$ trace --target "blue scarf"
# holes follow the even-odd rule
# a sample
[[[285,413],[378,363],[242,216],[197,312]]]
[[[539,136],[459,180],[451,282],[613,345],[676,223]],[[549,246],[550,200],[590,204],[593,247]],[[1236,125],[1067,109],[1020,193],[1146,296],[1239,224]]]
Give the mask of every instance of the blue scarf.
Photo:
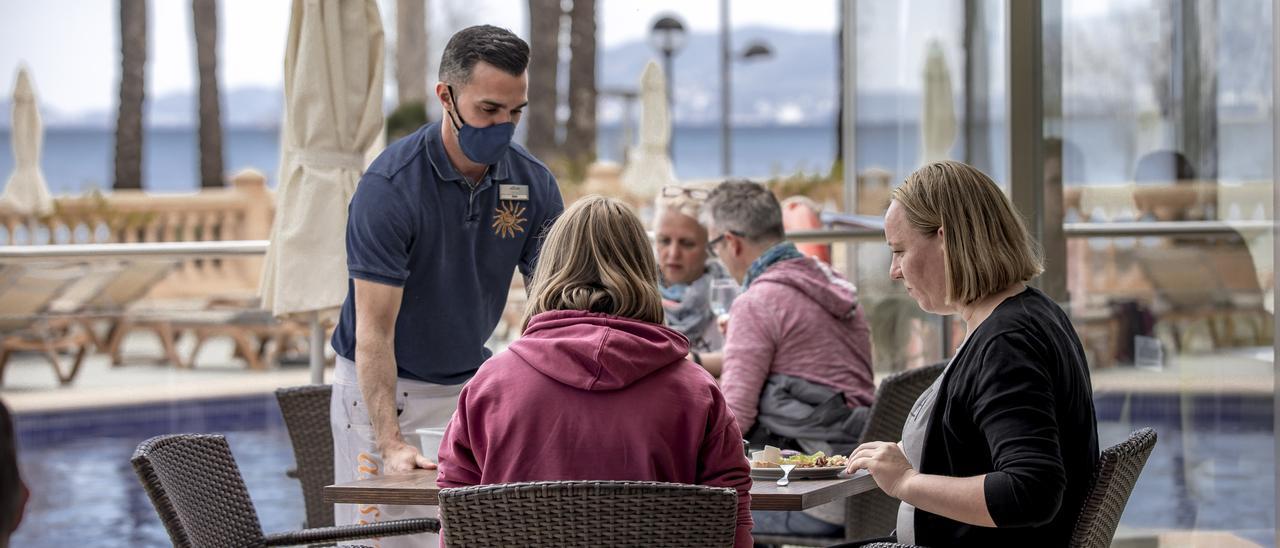
[[[661,280],[659,286],[663,299],[667,325],[687,336],[695,350],[705,351],[718,349],[718,344],[705,339],[718,340],[717,333],[708,332],[715,329],[714,316],[710,307],[709,288],[713,279],[727,278],[727,274],[717,261],[707,262],[705,273],[689,284],[668,284]]]
[[[762,274],[773,265],[779,262],[804,257],[790,241],[784,241],[775,245],[767,250],[751,264],[748,270],[743,283],[743,292],[749,287],[752,281]]]

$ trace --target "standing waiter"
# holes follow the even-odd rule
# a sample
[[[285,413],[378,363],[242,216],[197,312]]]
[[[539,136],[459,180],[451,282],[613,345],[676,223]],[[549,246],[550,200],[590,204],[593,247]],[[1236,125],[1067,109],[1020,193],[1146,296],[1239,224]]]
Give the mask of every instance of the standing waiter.
[[[510,139],[527,103],[529,46],[506,29],[483,25],[462,29],[449,40],[442,57],[435,91],[445,117],[390,145],[366,170],[352,199],[346,231],[349,290],[331,343],[338,355],[331,411],[337,483],[434,466],[403,434],[422,427],[445,427],[456,407],[458,393],[491,353],[484,346],[500,318],[515,268],[530,277],[541,243],[540,236],[564,207],[556,182],[547,167]],[[428,508],[340,504],[335,507],[335,524],[342,525],[424,515]],[[383,547],[394,543],[419,544],[426,539],[416,536],[383,539]]]

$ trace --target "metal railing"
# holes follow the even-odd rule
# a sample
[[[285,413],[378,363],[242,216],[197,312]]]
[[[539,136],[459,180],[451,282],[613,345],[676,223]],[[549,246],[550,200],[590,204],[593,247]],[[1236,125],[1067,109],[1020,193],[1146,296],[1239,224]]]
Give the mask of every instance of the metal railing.
[[[78,260],[159,258],[190,258],[264,255],[269,245],[267,240],[133,243],[18,245],[0,246],[0,262],[23,262],[74,259]],[[1064,232],[1068,238],[1121,237],[1213,237],[1238,234],[1251,235],[1271,230],[1277,225],[1271,221],[1189,221],[1185,222],[1122,222],[1100,223],[1064,223]],[[875,228],[842,229],[793,231],[786,236],[795,243],[834,243],[878,240],[884,237],[883,230]]]

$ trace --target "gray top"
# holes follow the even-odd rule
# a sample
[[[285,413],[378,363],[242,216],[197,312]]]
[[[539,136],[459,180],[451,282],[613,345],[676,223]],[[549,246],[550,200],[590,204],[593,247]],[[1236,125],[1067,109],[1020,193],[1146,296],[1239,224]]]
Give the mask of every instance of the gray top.
[[[900,445],[911,467],[918,470],[922,456],[922,451],[930,420],[934,410],[940,387],[951,365],[950,360],[947,366],[929,387],[918,398],[904,424]],[[896,527],[896,538],[899,543],[915,545],[914,518],[915,507],[903,501],[899,508]]]

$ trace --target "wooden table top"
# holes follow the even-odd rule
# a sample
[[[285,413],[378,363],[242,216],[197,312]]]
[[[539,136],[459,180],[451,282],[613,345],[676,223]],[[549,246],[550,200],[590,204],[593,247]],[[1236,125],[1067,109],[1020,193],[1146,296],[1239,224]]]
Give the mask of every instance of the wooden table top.
[[[324,503],[334,503],[421,505],[437,505],[439,488],[436,484],[437,470],[417,470],[405,474],[382,476],[324,487]],[[773,480],[759,480],[754,482],[751,492],[752,510],[803,510],[877,488],[874,481],[866,471],[860,471],[848,478],[817,480],[794,480],[786,487],[778,487]]]

